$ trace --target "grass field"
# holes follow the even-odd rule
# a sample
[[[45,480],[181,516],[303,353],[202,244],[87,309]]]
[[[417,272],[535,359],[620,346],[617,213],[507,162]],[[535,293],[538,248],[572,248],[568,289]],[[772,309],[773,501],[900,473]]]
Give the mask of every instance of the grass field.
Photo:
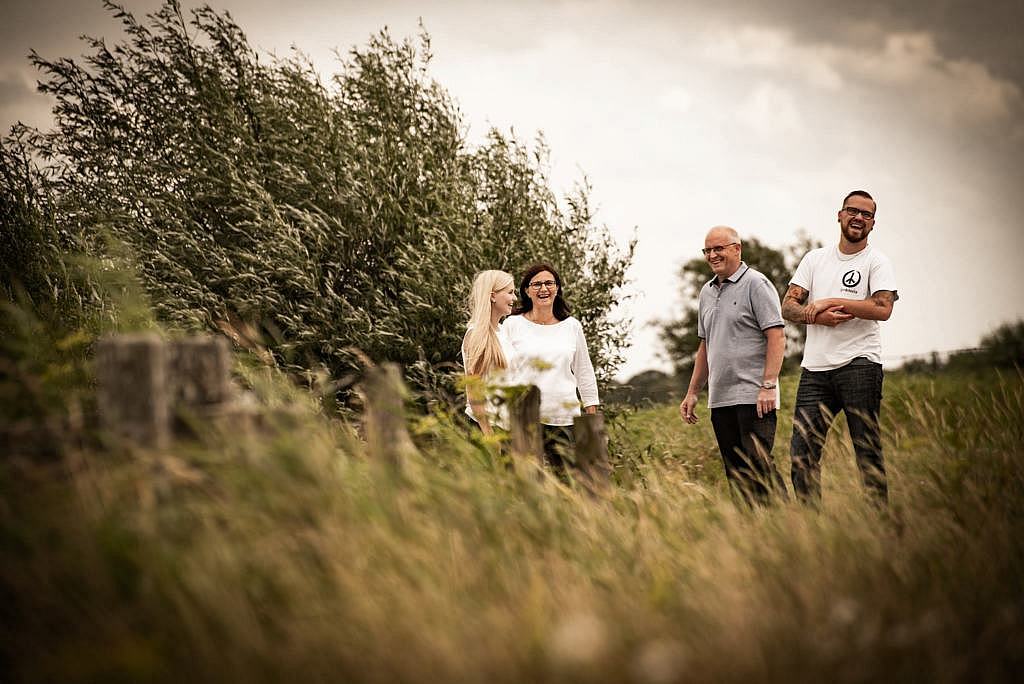
[[[264,400],[293,406],[289,423],[266,437],[209,431],[164,453],[143,453],[68,439],[55,458],[7,457],[0,462],[1,664],[14,681],[591,681],[659,683],[697,681],[1007,681],[1024,666],[1024,462],[1024,378],[994,372],[975,376],[889,376],[883,417],[892,506],[880,514],[865,502],[847,442],[831,436],[824,460],[824,504],[819,513],[791,504],[750,513],[734,508],[727,491],[705,407],[699,426],[682,426],[673,405],[624,412],[611,426],[618,484],[599,500],[549,477],[509,469],[492,444],[466,435],[443,414],[414,421],[413,428],[421,453],[400,473],[366,459],[362,445],[345,423],[324,420],[313,402],[274,379],[254,383]],[[794,377],[785,379],[775,456],[786,479]]]

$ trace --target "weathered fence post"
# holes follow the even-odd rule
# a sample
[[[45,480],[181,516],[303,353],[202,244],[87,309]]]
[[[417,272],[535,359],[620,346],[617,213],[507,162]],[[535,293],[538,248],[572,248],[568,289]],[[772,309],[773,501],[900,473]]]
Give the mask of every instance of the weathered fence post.
[[[160,337],[152,333],[138,333],[104,337],[99,340],[97,347],[96,365],[98,388],[98,407],[102,428],[109,433],[125,438],[142,447],[161,448],[167,444],[170,434],[170,405],[167,378],[166,347]]]
[[[603,414],[586,414],[574,418],[575,451],[576,463],[581,475],[583,482],[593,489],[606,487],[610,483],[611,469],[607,449],[607,435],[605,427]]]
[[[365,398],[364,424],[368,450],[371,458],[400,467],[406,458],[417,453],[406,426],[404,403],[406,389],[402,381],[399,367],[391,362],[367,369],[362,385]]]
[[[537,459],[539,463],[543,463],[543,445],[540,426],[540,390],[535,385],[530,385],[516,392],[509,403],[510,433],[510,442],[513,455],[521,457],[531,457]]]
[[[233,391],[230,373],[232,360],[226,338],[207,335],[199,335],[173,340],[169,345],[167,358],[169,399],[171,407],[172,431],[182,435],[188,435],[194,431],[194,425],[189,423],[197,419],[220,418],[223,423],[225,416],[233,417],[229,412]],[[234,428],[244,431],[244,420],[235,420]]]
[[[197,335],[171,341],[168,358],[168,380],[172,404],[185,407],[206,406],[224,403],[231,399],[232,389],[230,374],[231,366],[231,356],[226,338],[208,335]]]

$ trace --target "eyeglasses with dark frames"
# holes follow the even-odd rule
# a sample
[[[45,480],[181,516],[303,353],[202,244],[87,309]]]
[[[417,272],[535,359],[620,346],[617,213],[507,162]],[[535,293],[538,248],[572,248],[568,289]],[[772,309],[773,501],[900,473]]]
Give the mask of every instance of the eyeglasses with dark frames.
[[[544,281],[532,282],[527,286],[531,289],[539,291],[541,289],[545,287],[549,289],[553,289],[557,287],[557,283],[552,280],[546,280]]]
[[[859,213],[865,220],[870,220],[874,218],[875,214],[873,211],[860,209],[851,206],[847,206],[843,209],[849,216],[856,217]]]
[[[700,250],[705,257],[713,253],[718,256],[721,256],[726,248],[733,245],[740,244],[735,242],[731,242],[724,245],[715,246],[708,248],[704,248]]]

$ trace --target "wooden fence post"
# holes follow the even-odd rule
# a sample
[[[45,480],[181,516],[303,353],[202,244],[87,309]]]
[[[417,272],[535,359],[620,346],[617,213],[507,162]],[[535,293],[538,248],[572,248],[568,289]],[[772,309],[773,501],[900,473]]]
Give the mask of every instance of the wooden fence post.
[[[540,424],[540,390],[535,385],[530,385],[516,392],[509,404],[510,432],[510,440],[512,452],[515,456],[536,458],[539,463],[543,463],[543,445]]]
[[[181,436],[194,436],[194,419],[211,419],[223,429],[247,433],[253,418],[235,404],[230,372],[232,360],[228,342],[223,336],[199,335],[173,340],[170,344],[167,358],[169,395],[171,404],[172,431]]]
[[[151,332],[103,337],[97,344],[96,366],[98,389],[97,400],[102,429],[110,433],[125,438],[142,447],[161,448],[167,445],[170,431],[170,403],[167,379],[166,346],[159,336]]]
[[[367,369],[362,385],[365,398],[364,417],[364,424],[368,450],[371,458],[400,467],[406,458],[417,453],[406,426],[404,403],[406,389],[402,380],[399,367],[392,363],[387,363]]]
[[[575,451],[576,463],[584,483],[593,489],[606,487],[610,483],[611,469],[607,449],[607,433],[605,427],[603,414],[595,413],[582,415],[574,418]]]
[[[217,337],[209,335],[199,335],[173,340],[170,345],[168,360],[168,381],[172,403],[177,406],[188,407],[205,406],[224,403],[231,399],[232,389],[230,377],[231,357],[227,341],[224,337]]]

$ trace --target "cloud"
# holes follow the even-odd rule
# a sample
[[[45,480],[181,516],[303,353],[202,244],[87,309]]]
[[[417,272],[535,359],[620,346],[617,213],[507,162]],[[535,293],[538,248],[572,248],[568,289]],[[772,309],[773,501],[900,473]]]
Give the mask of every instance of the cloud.
[[[788,31],[780,28],[741,26],[736,28],[711,32],[703,43],[701,53],[710,60],[737,69],[751,69],[769,72],[784,72],[816,87],[831,91],[838,90],[843,84],[842,76],[833,65],[832,48],[820,45],[799,45]]]
[[[16,70],[12,70],[0,74],[0,106],[7,106],[20,101],[32,98],[36,95],[34,82],[25,75],[22,71]]]
[[[869,97],[873,91],[898,99],[902,106],[923,115],[936,117],[947,126],[1003,124],[1019,122],[1024,112],[1024,94],[1019,86],[1011,81],[997,77],[982,62],[948,58],[940,52],[934,36],[927,32],[887,32],[876,26],[877,41],[861,40],[852,44],[800,43],[789,31],[771,27],[740,26],[711,32],[702,44],[702,53],[710,60],[732,70],[747,70],[755,77],[789,78],[826,93],[846,92],[853,98]]]
[[[679,86],[671,86],[660,93],[657,100],[659,105],[670,112],[677,113],[686,113],[692,108],[693,102],[693,97],[687,90]]]
[[[19,121],[29,126],[45,129],[52,125],[52,116],[50,111],[53,97],[39,93],[36,89],[35,83],[26,70],[11,69],[6,71],[0,70],[0,134],[6,134],[12,125]]]
[[[736,119],[761,135],[774,135],[795,132],[802,128],[802,120],[793,93],[773,82],[759,82],[745,99],[736,114]]]
[[[886,36],[882,50],[874,53],[845,55],[847,68],[869,84],[877,84],[905,90],[941,117],[946,124],[969,123],[982,124],[1010,120],[1020,114],[1024,100],[1020,87],[1009,81],[995,77],[985,65],[968,60],[950,60],[941,55],[931,34],[920,32],[890,34]]]

